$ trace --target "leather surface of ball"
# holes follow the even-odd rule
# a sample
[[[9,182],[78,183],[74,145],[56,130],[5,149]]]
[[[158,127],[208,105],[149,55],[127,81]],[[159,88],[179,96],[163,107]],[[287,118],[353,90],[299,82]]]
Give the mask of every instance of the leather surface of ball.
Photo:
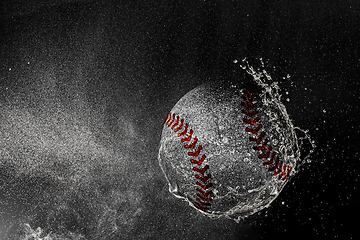
[[[169,183],[169,189],[175,196],[183,199],[202,213],[210,217],[215,217],[225,216],[236,221],[257,212],[266,207],[276,198],[287,182],[294,173],[299,150],[293,126],[282,103],[254,81],[245,81],[241,83],[207,83],[192,90],[183,96],[176,104],[168,115],[163,128],[159,154],[159,163]]]

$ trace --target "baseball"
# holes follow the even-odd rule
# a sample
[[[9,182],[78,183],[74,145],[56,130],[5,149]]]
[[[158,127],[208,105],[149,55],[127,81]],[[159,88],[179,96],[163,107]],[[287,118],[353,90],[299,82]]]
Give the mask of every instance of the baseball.
[[[158,159],[161,167],[169,184],[169,191],[175,196],[184,200],[204,215],[214,218],[223,216],[238,221],[243,218],[255,213],[268,206],[278,195],[289,180],[295,173],[296,162],[299,157],[299,148],[294,128],[280,100],[273,96],[270,89],[253,80],[247,80],[240,83],[208,83],[195,88],[183,96],[172,109],[165,120],[160,145]]]

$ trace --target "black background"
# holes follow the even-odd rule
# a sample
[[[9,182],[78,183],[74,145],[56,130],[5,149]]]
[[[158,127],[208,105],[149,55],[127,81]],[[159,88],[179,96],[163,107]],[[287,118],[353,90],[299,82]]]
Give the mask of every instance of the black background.
[[[101,165],[103,157],[96,154],[103,150],[79,154],[84,158],[94,157],[92,163],[79,163],[69,159],[69,170],[78,166],[77,174],[85,166],[92,171],[83,173],[84,180],[71,181],[72,173],[64,176],[64,166],[47,171],[60,157],[35,147],[30,155],[42,160],[40,166],[16,176],[18,166],[7,162],[1,153],[0,236],[15,234],[23,223],[29,223],[33,229],[40,227],[46,232],[82,234],[87,239],[262,239],[308,237],[320,237],[328,239],[355,239],[358,235],[357,227],[359,212],[359,89],[358,72],[360,61],[359,49],[360,2],[326,0],[320,1],[199,1],[53,1],[1,1],[0,58],[1,120],[6,123],[9,108],[16,109],[15,127],[5,128],[2,123],[1,148],[12,146],[22,154],[23,141],[11,142],[5,137],[8,130],[16,137],[28,134],[27,129],[31,127],[37,136],[47,136],[49,130],[41,130],[46,121],[55,121],[57,110],[68,113],[66,129],[84,126],[90,131],[96,147],[101,146],[111,159],[109,164]],[[157,154],[163,123],[172,107],[185,93],[204,82],[223,80],[239,81],[245,74],[234,60],[240,61],[245,58],[255,67],[262,57],[266,69],[281,88],[282,100],[295,126],[308,130],[317,147],[311,163],[305,165],[268,209],[246,219],[238,224],[227,219],[211,220],[201,215],[168,193],[166,183],[157,161]],[[64,224],[48,219],[57,196],[63,196],[62,204],[70,208],[56,215]],[[28,160],[28,154],[19,155],[15,161],[32,165],[38,160]],[[82,145],[76,145],[76,137],[72,135],[67,139],[79,151],[89,151]],[[65,189],[61,188],[53,176],[62,176]],[[111,195],[111,189],[118,189],[120,196]],[[28,136],[24,142],[31,142],[34,137]],[[111,205],[116,214],[106,210]],[[86,130],[69,130],[77,134]],[[32,124],[24,123],[23,119],[29,119]]]

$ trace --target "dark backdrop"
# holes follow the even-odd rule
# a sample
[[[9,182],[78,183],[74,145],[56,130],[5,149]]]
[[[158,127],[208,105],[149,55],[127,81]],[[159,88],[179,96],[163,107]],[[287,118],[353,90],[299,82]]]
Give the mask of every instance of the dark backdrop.
[[[221,1],[159,1],[45,1],[2,1],[0,11],[0,104],[1,108],[0,135],[0,236],[16,239],[19,234],[34,233],[41,228],[43,237],[50,232],[71,239],[135,239],[260,239],[314,237],[330,239],[355,239],[358,214],[359,184],[359,73],[360,7],[358,1],[260,1],[225,0]],[[271,207],[237,224],[229,219],[211,220],[201,215],[171,195],[157,161],[157,155],[163,123],[172,107],[185,93],[204,82],[223,80],[238,80],[245,76],[236,60],[240,61],[245,58],[256,67],[261,57],[268,71],[281,88],[282,99],[295,126],[308,130],[317,146],[311,162],[288,184]]]

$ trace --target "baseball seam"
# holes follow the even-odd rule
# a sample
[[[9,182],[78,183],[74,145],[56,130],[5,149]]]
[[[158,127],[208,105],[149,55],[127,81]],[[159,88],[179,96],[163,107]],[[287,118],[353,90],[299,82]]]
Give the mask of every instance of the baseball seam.
[[[214,198],[211,197],[212,193],[211,189],[212,185],[211,180],[211,173],[205,175],[205,171],[209,170],[209,165],[206,164],[204,167],[202,164],[207,157],[203,154],[200,160],[190,159],[191,163],[198,165],[198,167],[193,167],[193,170],[196,172],[195,177],[197,180],[196,185],[200,186],[196,189],[198,198],[196,198],[196,202],[193,204],[200,210],[205,211],[209,210],[211,205],[210,201]],[[176,132],[182,130],[184,131],[177,133],[178,137],[185,136],[181,140],[181,142],[189,142],[183,148],[190,149],[197,149],[195,152],[191,151],[188,152],[188,156],[197,158],[202,150],[202,146],[200,145],[196,148],[196,145],[198,141],[198,137],[193,137],[194,132],[191,128],[189,131],[189,123],[184,123],[184,119],[180,119],[180,117],[174,113],[170,113],[165,121],[165,125],[170,128]]]
[[[266,134],[266,131],[259,132],[262,130],[262,126],[260,117],[254,117],[258,114],[257,107],[257,96],[258,92],[257,87],[253,86],[243,92],[241,105],[243,106],[242,112],[247,118],[243,118],[243,121],[247,124],[254,127],[246,127],[245,131],[249,133],[253,134],[257,137],[249,137],[249,141],[262,144],[253,146],[253,149],[260,152],[259,156],[258,154],[259,159],[264,159],[263,166],[269,166],[268,172],[274,172],[274,176],[279,175],[280,180],[283,176],[283,180],[287,179],[292,169],[291,167],[287,167],[279,158],[278,155],[275,159],[276,153],[272,151],[272,147],[269,143],[268,139],[263,140]],[[270,157],[269,161],[267,159]],[[256,126],[254,125],[259,124]]]

